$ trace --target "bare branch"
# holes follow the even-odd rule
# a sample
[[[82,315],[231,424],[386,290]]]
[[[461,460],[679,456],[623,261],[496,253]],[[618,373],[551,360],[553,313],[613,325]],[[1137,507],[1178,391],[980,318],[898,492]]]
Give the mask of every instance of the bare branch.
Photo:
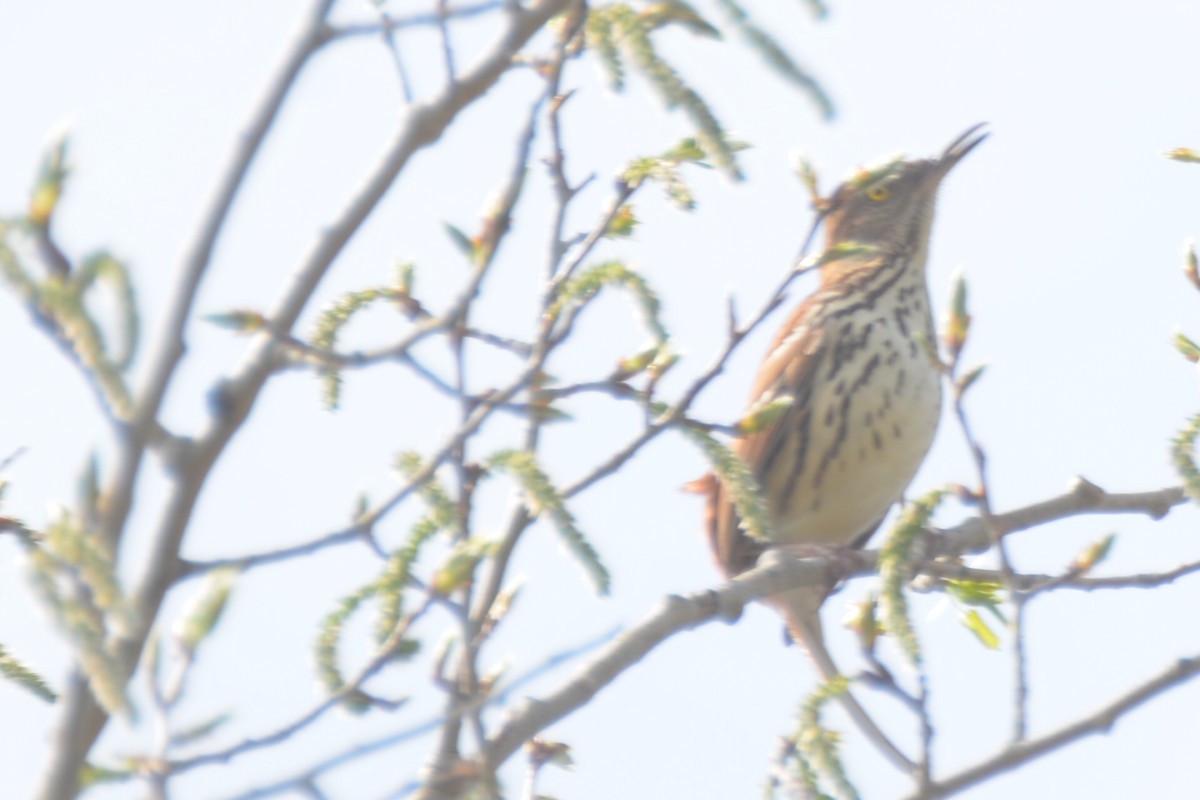
[[[455,83],[457,72],[453,48],[450,36],[448,21],[451,17],[452,11],[448,7],[448,0],[436,0],[436,20],[442,46],[444,66],[446,71],[446,81],[451,84]]]
[[[376,9],[380,19],[379,34],[385,46],[392,57],[400,82],[403,99],[406,104],[411,104],[415,97],[411,81],[395,33],[399,26],[392,24],[391,16],[380,6]]]
[[[168,773],[174,775],[205,765],[226,762],[246,753],[286,741],[300,731],[306,728],[343,700],[357,693],[365,682],[394,658],[395,651],[413,624],[426,613],[433,601],[433,596],[427,596],[424,602],[401,621],[378,647],[370,660],[349,680],[338,690],[295,719],[264,735],[246,739],[229,747],[168,763]]]
[[[177,577],[177,556],[199,495],[212,466],[243,423],[276,364],[276,340],[288,334],[322,277],[416,152],[437,140],[459,112],[483,95],[509,69],[513,56],[567,1],[538,0],[525,8],[508,12],[504,28],[485,56],[454,84],[429,101],[410,106],[389,146],[345,209],[318,237],[269,317],[271,330],[259,333],[239,371],[213,393],[218,413],[194,445],[179,448],[172,489],[164,504],[164,516],[148,547],[143,576],[132,597],[139,628],[120,647],[125,671],[132,672],[166,592]],[[252,121],[250,134],[244,137],[185,263],[179,290],[169,312],[163,350],[152,363],[149,380],[123,446],[114,486],[106,494],[104,529],[110,545],[116,543],[127,518],[146,443],[170,381],[185,352],[182,336],[195,294],[235,195],[270,125],[307,57],[326,39],[324,19],[332,0],[314,2],[266,100]],[[79,769],[108,717],[89,695],[83,677],[76,673],[70,681],[60,731],[39,797],[45,800],[64,800],[74,796]]]
[[[1108,732],[1118,720],[1151,699],[1197,676],[1200,672],[1200,654],[1181,659],[1158,674],[1090,715],[1042,736],[1014,743],[998,754],[943,780],[935,782],[924,791],[910,795],[905,800],[929,800],[951,796],[985,780],[1013,769],[1090,735]]]
[[[1069,517],[1082,513],[1133,513],[1144,514],[1154,519],[1162,518],[1174,507],[1185,503],[1187,499],[1182,487],[1172,487],[1143,492],[1125,493],[1108,493],[1083,478],[1076,478],[1065,493],[1053,498],[994,516],[993,522],[1004,536],[1052,521]],[[973,517],[955,526],[941,531],[948,541],[937,544],[936,548],[946,556],[985,551],[991,541],[985,521],[978,517]]]
[[[822,559],[801,560],[777,551],[769,551],[760,561],[759,566],[714,589],[685,596],[669,596],[641,622],[628,629],[572,677],[541,699],[525,699],[504,721],[493,735],[483,756],[492,768],[499,766],[534,735],[588,702],[619,675],[671,636],[717,619],[728,621],[737,619],[746,603],[790,588],[819,585],[829,577]]]
[[[214,570],[229,567],[240,567],[245,570],[283,562],[317,553],[327,548],[355,542],[363,542],[367,540],[368,526],[357,524],[348,528],[333,532],[310,541],[274,550],[245,556],[198,561],[181,560],[179,580],[200,576]]]
[[[1015,584],[1024,591],[1039,594],[1062,589],[1085,591],[1096,591],[1108,589],[1157,588],[1173,583],[1180,579],[1200,572],[1200,561],[1194,561],[1169,570],[1159,572],[1100,577],[1089,577],[1070,573],[1059,576],[1019,573],[1014,576]],[[1001,578],[999,571],[974,568],[947,562],[928,562],[921,566],[921,573],[940,578],[990,583],[999,583]]]
[[[502,3],[495,0],[486,0],[458,6],[434,13],[418,13],[402,16],[391,15],[377,22],[353,23],[331,27],[329,33],[329,40],[334,41],[343,40],[355,37],[378,35],[383,30],[396,30],[412,27],[428,27],[439,26],[443,20],[466,19],[501,9]]]
[[[444,716],[422,721],[375,739],[349,746],[311,765],[291,776],[238,795],[229,800],[258,800],[280,794],[312,781],[321,775],[378,752],[415,739],[430,732],[447,721],[448,717]],[[618,631],[609,631],[598,637],[551,656],[510,681],[502,689],[484,697],[477,697],[453,709],[450,715],[456,718],[487,706],[502,704],[518,689],[553,669],[576,659],[613,639]],[[418,785],[413,782],[409,787],[414,788]]]
[[[980,510],[980,517],[989,531],[1000,565],[1001,583],[1007,592],[1013,609],[1010,625],[1012,636],[1013,690],[1013,739],[1018,741],[1024,738],[1027,730],[1028,668],[1025,647],[1025,606],[1029,598],[1018,586],[1015,579],[1016,571],[1012,563],[1004,537],[1004,533],[995,522],[991,506],[991,493],[985,451],[974,433],[965,408],[965,394],[972,381],[959,379],[963,348],[967,342],[971,319],[967,311],[967,283],[960,273],[956,279],[953,299],[942,339],[943,346],[949,354],[949,363],[944,366],[944,374],[952,390],[954,414],[975,467],[978,483],[975,499]]]
[[[105,493],[101,537],[115,551],[132,506],[132,499],[146,447],[161,430],[157,417],[169,384],[185,352],[183,335],[197,291],[229,212],[266,135],[308,58],[324,42],[325,20],[333,0],[314,0],[303,17],[303,21],[269,88],[238,144],[183,264],[179,285],[168,312],[160,351],[151,363],[147,384],[138,397],[132,421],[128,424],[111,485]],[[84,675],[76,669],[70,676],[59,727],[37,796],[45,800],[66,800],[76,795],[79,772],[89,750],[108,718],[90,694]],[[158,600],[137,608],[143,630],[124,649],[125,669],[131,673],[158,608]],[[167,557],[150,563],[150,569],[170,574],[173,557]]]
[[[801,560],[782,552],[770,550],[759,560],[759,566],[716,588],[684,597],[670,596],[643,621],[630,628],[575,675],[541,699],[531,699],[515,709],[492,736],[484,756],[493,769],[512,755],[526,740],[591,700],[597,693],[670,636],[717,619],[735,620],[746,603],[781,591],[874,572],[878,551]],[[1168,507],[1183,502],[1182,490],[1175,487],[1150,492],[1109,495],[1091,484],[1079,481],[1063,496],[992,517],[1005,533],[1083,513],[1147,513],[1160,517]],[[925,554],[927,560],[950,553],[987,550],[992,544],[983,521],[976,517],[933,537],[933,548]],[[1030,743],[1012,745],[1010,751],[1023,752]],[[944,781],[930,786],[946,786]],[[1170,688],[1164,685],[1154,691]]]

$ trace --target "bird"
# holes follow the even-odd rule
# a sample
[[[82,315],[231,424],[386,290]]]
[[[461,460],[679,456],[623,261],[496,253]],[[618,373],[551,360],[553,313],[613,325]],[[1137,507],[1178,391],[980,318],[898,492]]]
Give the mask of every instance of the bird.
[[[727,486],[713,473],[688,486],[706,495],[705,529],[718,567],[729,579],[753,567],[769,546],[811,556],[815,547],[863,547],[910,483],[929,450],[941,415],[943,369],[931,351],[936,333],[925,272],[937,193],[947,174],[988,136],[979,124],[964,131],[938,157],[919,159],[894,158],[876,167],[858,169],[828,197],[816,199],[817,224],[825,227],[819,286],[793,310],[775,336],[754,379],[748,405],[750,412],[772,405],[785,409],[753,432],[735,439],[731,446],[758,482],[767,515],[767,543],[746,534]],[[818,610],[834,586],[797,587],[765,600],[783,615],[791,638],[806,650],[826,681],[840,674],[825,645]],[[859,727],[894,762],[911,770],[912,763],[882,733],[849,692],[842,693],[843,703]]]

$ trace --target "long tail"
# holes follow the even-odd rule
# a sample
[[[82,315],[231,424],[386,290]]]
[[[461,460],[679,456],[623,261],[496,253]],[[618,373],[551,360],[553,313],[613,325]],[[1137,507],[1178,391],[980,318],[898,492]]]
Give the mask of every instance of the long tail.
[[[754,566],[763,549],[762,545],[740,534],[728,498],[724,498],[720,481],[711,473],[683,487],[686,491],[702,494],[707,497],[705,527],[718,567],[730,578]],[[805,587],[767,598],[766,602],[775,607],[784,617],[792,637],[801,648],[807,651],[823,680],[828,681],[841,674],[825,646],[820,624],[819,609],[828,593],[828,587]],[[916,768],[913,762],[899,750],[879,728],[848,690],[839,695],[844,707],[859,729],[878,750],[901,770],[910,773]]]
[[[771,597],[768,601],[778,609],[786,619],[788,629],[796,643],[806,651],[823,679],[829,681],[841,674],[825,645],[818,610],[826,594],[819,588],[806,587]],[[903,752],[898,749],[847,689],[839,696],[844,708],[860,730],[878,750],[902,771],[912,772],[916,766]]]

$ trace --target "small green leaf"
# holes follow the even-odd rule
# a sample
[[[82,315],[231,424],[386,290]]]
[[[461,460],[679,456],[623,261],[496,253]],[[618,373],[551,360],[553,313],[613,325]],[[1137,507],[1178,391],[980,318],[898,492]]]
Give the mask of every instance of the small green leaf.
[[[44,679],[17,658],[8,653],[4,646],[0,644],[0,674],[21,686],[43,700],[49,702],[56,702],[57,694],[49,688]]]
[[[643,17],[626,4],[609,5],[602,13],[609,31],[611,44],[640,71],[660,97],[668,109],[682,109],[694,126],[696,141],[713,163],[731,179],[740,180],[742,176],[724,130],[703,98],[685,82],[676,69],[660,56],[650,36],[651,31],[657,17]],[[589,42],[592,39],[589,25]]]
[[[1166,152],[1165,156],[1170,159],[1182,162],[1191,163],[1200,163],[1200,153],[1191,148],[1182,147],[1173,149]]]
[[[533,454],[527,451],[505,450],[493,455],[488,461],[488,468],[505,471],[514,477],[526,495],[526,505],[531,515],[536,516],[544,514],[548,516],[567,548],[581,564],[599,594],[607,595],[611,588],[611,576],[601,560],[598,553],[578,527],[574,518],[557,489],[537,463]]]
[[[955,381],[955,388],[958,395],[961,396],[982,376],[986,369],[986,364],[980,364],[970,369],[960,376]]]
[[[829,11],[823,0],[805,0],[805,3],[808,7],[814,18],[818,20],[822,20],[828,15]]]
[[[624,380],[635,376],[648,368],[658,355],[661,346],[656,344],[618,362],[613,378],[617,380]]]
[[[951,358],[952,363],[963,349],[968,336],[971,319],[967,309],[967,284],[964,275],[960,272],[955,276],[952,297],[949,311],[944,322],[942,333],[942,341]]]
[[[794,405],[795,399],[792,395],[783,395],[771,398],[768,402],[758,404],[736,424],[741,435],[747,435],[759,432],[772,424]]]
[[[473,580],[475,571],[481,560],[495,552],[499,544],[494,541],[473,537],[457,543],[450,553],[437,570],[430,582],[430,588],[438,594],[446,596],[468,584]]]
[[[694,34],[713,39],[721,39],[720,31],[702,18],[694,8],[681,0],[665,0],[644,10],[640,15],[644,27],[648,30],[659,28],[671,23],[677,24]]]
[[[1181,332],[1177,331],[1173,337],[1173,344],[1177,350],[1190,362],[1195,363],[1200,360],[1200,346],[1191,339]]]
[[[671,352],[665,343],[659,349],[655,359],[648,365],[647,370],[652,377],[656,380],[660,378],[678,363],[680,357],[678,353]]]
[[[60,200],[70,168],[67,162],[69,139],[64,129],[53,134],[42,160],[38,175],[31,193],[28,215],[29,220],[39,227],[46,227]]]
[[[415,266],[413,262],[405,260],[399,262],[396,266],[395,288],[400,295],[407,296],[411,295],[414,284],[415,276]]]
[[[896,175],[901,165],[906,161],[905,153],[899,153],[872,165],[861,167],[855,170],[847,180],[848,184],[860,189],[866,188],[885,179]]]
[[[614,216],[604,235],[609,238],[626,238],[631,237],[639,221],[635,216],[631,205],[623,204]]]
[[[204,315],[204,320],[220,327],[242,333],[251,333],[264,328],[268,320],[258,311],[237,309],[227,312]]]
[[[792,160],[792,164],[794,172],[805,188],[814,204],[817,205],[821,199],[818,187],[819,177],[814,165],[810,159],[802,154],[795,154]]]
[[[528,407],[529,414],[534,418],[541,420],[547,423],[556,423],[572,421],[575,418],[570,414],[545,402],[531,402]]]
[[[523,579],[518,578],[500,591],[488,609],[483,627],[483,635],[489,635],[506,617],[520,593],[523,583]]]
[[[857,634],[860,643],[866,653],[873,652],[878,636],[884,631],[878,617],[878,595],[872,592],[867,598],[849,606],[847,615],[842,622],[844,626]]]
[[[198,593],[194,595],[176,624],[174,633],[177,640],[188,653],[194,652],[201,642],[210,635],[221,618],[236,580],[241,572],[241,567],[230,567],[214,570],[208,574],[204,585]]]
[[[541,737],[535,737],[526,744],[526,751],[531,763],[538,766],[545,764],[549,764],[570,770],[574,763],[570,754],[570,746],[564,743],[547,740]]]
[[[661,304],[657,296],[641,275],[620,261],[610,260],[591,267],[563,285],[556,303],[551,308],[548,313],[552,317],[558,317],[569,304],[574,303],[581,305],[588,303],[605,287],[620,287],[632,294],[644,323],[659,345],[667,340],[668,334],[660,319]]]
[[[435,474],[426,479],[418,489],[418,493],[425,504],[429,507],[431,519],[439,530],[457,532],[460,527],[458,506],[450,499],[444,486]],[[397,470],[408,480],[412,480],[424,467],[425,463],[419,452],[407,451],[397,455],[395,463]]]
[[[877,255],[879,251],[879,246],[848,240],[833,245],[817,255],[802,262],[805,266],[815,266],[819,267],[837,260]]]
[[[341,599],[336,608],[325,617],[320,626],[315,649],[318,676],[330,694],[335,694],[343,690],[346,683],[339,666],[338,649],[340,639],[346,622],[362,605],[364,601],[377,593],[376,585],[370,584]],[[350,692],[342,701],[343,706],[352,713],[361,714],[369,710],[371,706],[369,699],[357,692]]]
[[[220,713],[206,720],[178,731],[171,736],[171,744],[176,747],[182,747],[202,740],[209,737],[234,718],[230,713]]]
[[[753,21],[743,7],[732,0],[721,0],[720,4],[725,10],[731,21],[751,47],[756,50],[767,64],[784,78],[809,96],[826,120],[832,119],[834,115],[833,104],[828,94],[815,78],[797,64],[773,36]]]
[[[913,340],[935,368],[942,372],[948,371],[949,367],[942,361],[938,352],[936,343],[929,338],[923,330],[916,330],[911,333]]]
[[[1176,470],[1184,482],[1184,487],[1189,496],[1195,501],[1200,502],[1200,469],[1198,469],[1194,459],[1195,442],[1200,433],[1200,413],[1190,418],[1188,422],[1172,441],[1171,454]]]
[[[458,250],[471,261],[474,262],[476,258],[477,247],[470,237],[465,234],[461,229],[445,221],[443,224],[445,230]]]
[[[366,492],[360,492],[355,501],[354,508],[350,519],[352,523],[360,522],[370,511],[370,503],[369,498]]]
[[[76,662],[87,677],[93,696],[111,714],[126,713],[129,709],[126,693],[127,678],[113,642],[133,629],[133,614],[123,594],[110,549],[102,538],[86,527],[78,514],[62,509],[46,530],[38,546],[25,549],[33,585],[59,624],[64,628],[75,651]]]
[[[1184,271],[1186,276],[1195,288],[1200,289],[1200,271],[1198,268],[1197,255],[1195,251],[1194,242],[1190,240],[1185,243],[1184,254]]]
[[[944,584],[951,595],[961,602],[970,605],[979,605],[992,606],[1000,603],[1000,593],[1003,588],[1002,584],[988,581],[945,579]]]
[[[403,301],[408,298],[393,286],[374,287],[348,293],[328,304],[322,309],[310,338],[311,343],[316,349],[332,351],[342,330],[355,315],[380,301],[393,300]],[[327,365],[320,370],[324,390],[323,397],[325,407],[329,410],[337,409],[340,399],[342,380],[340,370]]]
[[[628,7],[607,6],[592,9],[587,15],[585,33],[588,48],[596,54],[604,71],[610,89],[619,93],[624,87],[624,69],[619,48],[616,43],[616,32],[614,28],[614,20],[618,15],[628,11]]]
[[[838,797],[844,800],[857,800],[859,796],[856,789],[850,782],[841,758],[839,734],[823,726],[821,720],[821,712],[834,699],[849,690],[849,680],[842,675],[820,684],[817,690],[807,698],[800,711],[798,729],[793,738],[799,751],[811,767],[831,782]]]
[[[910,576],[913,547],[921,532],[944,498],[945,490],[936,489],[907,504],[882,547],[879,558],[879,568],[882,581],[880,601],[884,626],[914,665],[920,665],[922,660],[920,644],[910,618],[904,588]]]
[[[752,540],[769,543],[770,539],[765,503],[758,482],[743,459],[705,430],[691,427],[682,427],[681,432],[701,449],[712,467],[715,474],[731,497],[742,531]],[[660,416],[666,410],[658,412]]]
[[[1001,608],[1002,601],[1001,597],[1002,585],[998,583],[982,581],[948,579],[943,582],[946,590],[955,600],[965,605],[985,608],[1002,623],[1007,623]]]
[[[998,637],[985,622],[976,610],[972,609],[962,614],[961,619],[964,626],[975,635],[984,646],[994,650],[999,648],[1000,642]]]
[[[1087,549],[1077,557],[1072,565],[1072,569],[1081,572],[1089,571],[1098,564],[1107,558],[1115,541],[1115,534],[1110,533],[1100,540],[1089,545]]]
[[[111,349],[105,345],[105,355],[117,370],[124,371],[130,366],[136,353],[139,338],[140,320],[136,303],[136,295],[129,266],[105,250],[87,255],[78,266],[74,277],[81,296],[94,287],[102,285],[106,287],[115,306],[113,316],[117,319],[121,342],[120,347]]]
[[[85,763],[79,772],[79,783],[80,791],[98,785],[103,784],[123,782],[134,778],[137,773],[133,768],[114,769],[103,767],[89,763]]]
[[[663,153],[660,158],[665,160],[677,162],[702,162],[705,157],[705,152],[699,145],[694,137],[688,137],[681,140],[674,146]]]

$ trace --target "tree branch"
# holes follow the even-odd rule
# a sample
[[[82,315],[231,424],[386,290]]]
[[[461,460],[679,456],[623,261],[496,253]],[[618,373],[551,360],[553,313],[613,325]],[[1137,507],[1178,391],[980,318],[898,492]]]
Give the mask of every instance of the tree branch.
[[[829,578],[825,559],[799,559],[778,551],[769,551],[760,560],[759,566],[714,589],[683,596],[671,595],[643,620],[623,633],[575,675],[541,699],[528,698],[515,708],[493,734],[483,756],[490,768],[495,769],[520,748],[525,741],[588,702],[619,675],[671,636],[717,619],[732,621],[737,619],[748,602],[791,588],[820,585]]]
[[[437,140],[462,109],[482,96],[510,67],[513,55],[555,14],[566,6],[566,0],[539,0],[528,7],[507,12],[505,28],[487,54],[457,82],[429,101],[411,105],[390,145],[346,208],[315,242],[270,316],[270,329],[258,335],[240,369],[213,394],[218,412],[203,435],[191,446],[178,448],[173,482],[159,526],[150,545],[143,575],[132,597],[139,628],[121,645],[121,659],[128,674],[132,674],[163,599],[178,575],[178,553],[197,498],[218,457],[245,420],[276,364],[276,340],[287,336],[322,277],[416,152]],[[184,353],[183,334],[197,286],[209,263],[213,246],[253,157],[301,65],[324,38],[324,17],[332,0],[320,0],[311,7],[307,22],[285,60],[284,68],[251,126],[252,134],[244,141],[186,260],[180,290],[168,314],[168,331],[162,353],[156,359],[123,448],[116,481],[108,496],[105,521],[106,539],[116,542],[126,521],[147,438],[171,378]],[[39,796],[44,800],[63,800],[75,796],[79,770],[108,717],[90,696],[81,673],[71,678],[59,733]]]
[[[995,756],[943,780],[933,783],[926,791],[909,795],[905,800],[931,800],[950,796],[973,786],[984,780],[1011,770],[1089,735],[1107,732],[1123,716],[1160,694],[1197,676],[1200,672],[1200,654],[1178,661],[1147,681],[1092,714],[1040,737],[1014,743]]]
[[[1109,493],[1079,476],[1072,481],[1066,492],[1058,496],[992,517],[992,523],[1005,535],[1081,513],[1142,513],[1154,519],[1161,519],[1173,508],[1186,502],[1187,498],[1182,487],[1171,487],[1143,492],[1125,493]],[[980,517],[973,517],[953,527],[940,531],[938,535],[946,538],[946,542],[940,542],[933,547],[946,556],[984,552],[991,542],[988,526]]]
[[[716,588],[682,597],[669,596],[656,611],[622,634],[576,674],[541,699],[528,699],[514,710],[493,734],[483,756],[494,770],[521,747],[522,743],[590,701],[597,693],[669,637],[716,619],[735,620],[746,603],[789,589],[813,585],[826,585],[828,581],[876,571],[877,550],[842,556],[799,559],[781,551],[768,550],[757,567]],[[1158,518],[1185,499],[1181,488],[1176,487],[1141,493],[1109,494],[1079,478],[1065,495],[993,516],[991,521],[1006,533],[1084,513],[1145,513]],[[931,549],[923,555],[928,561],[944,555],[988,550],[993,544],[987,523],[976,516],[955,527],[931,535]],[[1023,753],[1041,739],[1011,746],[1010,752]],[[1152,690],[1137,702],[1168,687],[1154,682]],[[1190,677],[1200,667],[1189,667],[1187,674],[1174,682]],[[945,781],[930,786],[945,787]]]
[[[266,135],[308,58],[323,42],[325,19],[334,0],[313,0],[267,92],[242,137],[184,261],[180,284],[168,309],[161,349],[150,366],[148,383],[141,392],[131,421],[126,426],[112,482],[105,493],[100,535],[106,544],[116,551],[132,505],[133,494],[147,446],[160,431],[158,414],[171,379],[185,352],[183,334],[201,280],[211,260],[212,252],[233,204]],[[90,694],[85,676],[76,668],[68,678],[63,712],[37,796],[45,800],[67,800],[77,793],[79,770],[108,717]],[[125,667],[130,675],[158,606],[156,602],[140,620],[144,629],[125,649]],[[150,566],[168,573],[174,559],[167,559]]]
[[[1071,589],[1079,591],[1096,591],[1108,589],[1159,588],[1183,578],[1200,572],[1200,561],[1193,561],[1169,570],[1158,572],[1099,577],[1090,577],[1082,574],[1059,576],[1041,574],[1017,573],[1013,576],[1014,584],[1023,591],[1040,594],[1063,589]],[[991,583],[1001,583],[1000,571],[974,568],[947,562],[927,562],[921,568],[921,574],[946,579]]]

